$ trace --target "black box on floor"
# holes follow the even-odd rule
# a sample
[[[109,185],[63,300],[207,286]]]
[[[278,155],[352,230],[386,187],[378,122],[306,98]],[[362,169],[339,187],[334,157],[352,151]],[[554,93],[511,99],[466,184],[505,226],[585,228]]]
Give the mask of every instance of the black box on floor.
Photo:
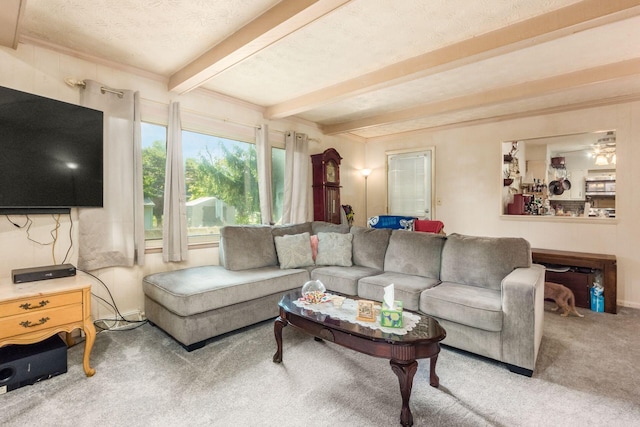
[[[67,372],[67,345],[57,334],[39,343],[24,345],[8,345],[0,348],[0,394],[13,390],[26,385],[31,385],[39,381]]]

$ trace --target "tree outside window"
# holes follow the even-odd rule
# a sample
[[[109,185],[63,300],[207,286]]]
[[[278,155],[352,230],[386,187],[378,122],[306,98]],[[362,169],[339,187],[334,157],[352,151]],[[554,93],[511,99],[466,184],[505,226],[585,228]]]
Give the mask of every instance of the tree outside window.
[[[187,203],[188,236],[217,235],[221,226],[233,224],[257,224],[261,222],[257,175],[257,164],[255,144],[189,131],[182,131],[182,137]],[[166,156],[166,127],[143,122],[142,137],[143,178],[145,204],[145,231],[147,239],[161,239]],[[284,150],[275,148],[272,151],[272,180],[274,220],[281,218],[284,181]]]

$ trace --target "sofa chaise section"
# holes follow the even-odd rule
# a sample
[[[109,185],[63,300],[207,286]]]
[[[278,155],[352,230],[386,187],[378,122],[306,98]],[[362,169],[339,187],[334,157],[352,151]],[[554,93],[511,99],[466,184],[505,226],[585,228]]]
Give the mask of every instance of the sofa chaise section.
[[[149,275],[143,279],[143,291],[145,295],[145,312],[149,321],[164,330],[190,351],[202,347],[209,338],[275,317],[278,313],[278,303],[282,295],[301,286],[310,277],[307,269],[281,269],[278,263],[271,226],[238,226],[222,228],[219,249],[220,265],[195,267]]]

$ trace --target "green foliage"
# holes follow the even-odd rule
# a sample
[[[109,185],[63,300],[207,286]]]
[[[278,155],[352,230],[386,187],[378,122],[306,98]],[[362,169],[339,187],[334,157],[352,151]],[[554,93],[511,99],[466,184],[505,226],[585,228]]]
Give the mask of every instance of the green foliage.
[[[199,159],[186,159],[185,174],[188,199],[192,200],[202,197],[214,196],[236,209],[236,223],[241,224],[255,223],[260,222],[260,213],[257,179],[257,163],[255,146],[248,144],[244,147],[239,145],[226,145],[219,142],[219,148],[223,156],[214,156],[208,148],[199,153]]]
[[[164,141],[154,141],[150,147],[142,149],[143,177],[143,189],[144,197],[150,199],[155,205],[153,209],[153,213],[159,226],[161,225],[164,201],[165,168],[166,162],[166,149]]]

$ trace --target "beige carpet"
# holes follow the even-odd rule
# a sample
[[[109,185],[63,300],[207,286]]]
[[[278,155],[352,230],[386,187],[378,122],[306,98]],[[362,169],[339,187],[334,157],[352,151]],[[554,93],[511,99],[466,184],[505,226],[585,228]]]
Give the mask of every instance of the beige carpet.
[[[77,345],[69,350],[69,373],[0,395],[0,426],[398,426],[401,402],[397,377],[392,373],[388,361],[365,356],[329,343],[320,343],[290,327],[284,328],[284,362],[280,365],[271,362],[275,347],[272,322],[266,322],[212,341],[202,349],[188,353],[158,329],[149,325],[128,332],[107,332],[98,335],[91,362],[97,371],[94,377],[86,379],[81,366],[83,346]],[[586,318],[561,318],[557,313],[546,311],[544,335],[535,373],[532,379],[511,373],[499,363],[445,347],[438,360],[439,389],[428,386],[428,361],[421,361],[414,380],[411,404],[415,426],[640,426],[640,357],[640,310],[623,309],[616,315],[580,310]]]

